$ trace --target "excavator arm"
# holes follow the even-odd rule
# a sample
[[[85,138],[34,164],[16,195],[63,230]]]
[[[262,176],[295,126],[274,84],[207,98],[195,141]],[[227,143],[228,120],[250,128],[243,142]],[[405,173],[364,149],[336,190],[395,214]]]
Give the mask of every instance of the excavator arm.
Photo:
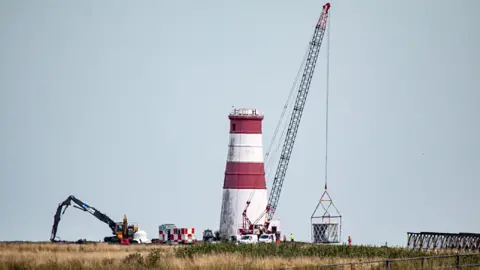
[[[58,205],[57,210],[54,217],[54,222],[52,228],[51,235],[51,239],[50,237],[51,242],[55,242],[56,235],[58,227],[61,217],[69,206],[72,205],[72,201],[74,203],[73,207],[77,208],[83,211],[85,211],[91,214],[101,221],[107,224],[111,229],[113,234],[115,235],[116,229],[116,224],[113,220],[103,213],[99,211],[95,208],[88,205],[80,200],[76,198],[71,194],[67,199]]]

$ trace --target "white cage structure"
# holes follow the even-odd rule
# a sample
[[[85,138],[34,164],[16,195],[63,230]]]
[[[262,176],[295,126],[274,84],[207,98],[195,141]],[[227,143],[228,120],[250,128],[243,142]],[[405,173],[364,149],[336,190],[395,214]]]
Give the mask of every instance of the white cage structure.
[[[339,243],[340,241],[340,228],[339,223],[335,222],[326,222],[324,223],[312,223],[312,242],[315,243]]]
[[[325,190],[311,217],[311,227],[312,243],[323,244],[333,244],[341,242],[341,237],[342,217],[338,210],[331,199],[326,189]],[[317,215],[318,210],[321,205],[324,211],[323,215]],[[332,208],[336,213],[332,216],[329,211]]]

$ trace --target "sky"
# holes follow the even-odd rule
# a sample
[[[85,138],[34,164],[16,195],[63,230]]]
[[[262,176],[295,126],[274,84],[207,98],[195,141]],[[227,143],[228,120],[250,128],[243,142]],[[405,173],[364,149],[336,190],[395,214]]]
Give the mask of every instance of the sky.
[[[119,221],[126,215],[152,238],[158,237],[158,225],[172,222],[181,227],[195,227],[197,239],[205,228],[218,229],[229,131],[228,115],[233,107],[259,108],[265,115],[263,126],[263,145],[267,148],[325,1],[306,0],[302,1],[111,1],[0,1],[0,205],[0,240],[48,241],[57,204],[73,195]],[[325,107],[327,43],[329,54],[328,190],[342,216],[342,242],[351,236],[354,244],[406,245],[408,232],[430,231],[447,232],[479,232],[480,218],[477,214],[480,168],[480,106],[480,32],[479,1],[467,0],[456,2],[440,0],[373,1],[333,0],[330,12],[330,40],[324,39],[276,214],[281,221],[281,230],[301,241],[310,241],[310,217],[323,191],[325,154]],[[100,240],[111,233],[108,227],[87,213],[69,207],[60,224],[57,235],[64,240]]]

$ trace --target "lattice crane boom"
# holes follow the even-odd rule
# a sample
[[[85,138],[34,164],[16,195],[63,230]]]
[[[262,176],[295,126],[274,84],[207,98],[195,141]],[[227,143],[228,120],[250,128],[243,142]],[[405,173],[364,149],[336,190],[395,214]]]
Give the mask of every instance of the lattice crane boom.
[[[254,222],[257,223],[266,214],[265,224],[265,228],[268,228],[277,208],[283,184],[293,149],[293,148],[306,102],[307,97],[321,46],[327,25],[328,15],[330,3],[326,3],[323,7],[323,9],[315,28],[313,36],[310,42],[309,50],[304,69],[297,93],[292,113],[290,119],[284,142],[274,178],[267,206],[265,212]]]

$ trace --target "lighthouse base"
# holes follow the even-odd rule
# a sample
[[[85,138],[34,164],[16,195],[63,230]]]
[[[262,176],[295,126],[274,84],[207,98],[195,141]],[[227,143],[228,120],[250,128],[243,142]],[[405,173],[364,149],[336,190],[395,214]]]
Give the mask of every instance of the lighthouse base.
[[[231,236],[239,236],[239,228],[241,228],[243,221],[243,216],[242,214],[245,209],[247,200],[252,196],[250,204],[247,210],[247,217],[253,222],[262,215],[266,208],[268,200],[267,189],[224,189],[223,194],[221,211],[220,224],[219,228],[220,238],[225,239],[230,239]],[[264,216],[257,222],[262,223],[264,222]]]

